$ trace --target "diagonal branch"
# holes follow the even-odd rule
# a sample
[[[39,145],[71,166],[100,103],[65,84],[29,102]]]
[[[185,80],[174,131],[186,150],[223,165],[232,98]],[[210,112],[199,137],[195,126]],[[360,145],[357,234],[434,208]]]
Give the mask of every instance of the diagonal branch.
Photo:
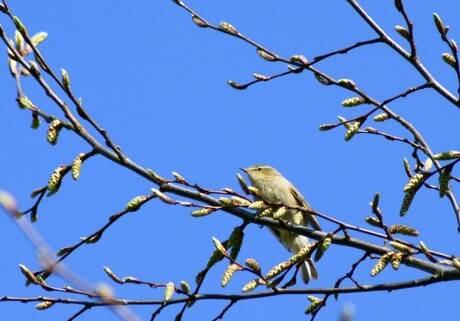
[[[385,32],[365,11],[355,0],[346,0],[353,8],[363,19],[382,39],[388,45],[401,56],[412,64],[415,68],[435,90],[452,103],[460,109],[460,102],[458,98],[451,93],[438,82],[431,74],[421,62],[417,55],[413,55],[405,50],[399,45],[390,37]]]

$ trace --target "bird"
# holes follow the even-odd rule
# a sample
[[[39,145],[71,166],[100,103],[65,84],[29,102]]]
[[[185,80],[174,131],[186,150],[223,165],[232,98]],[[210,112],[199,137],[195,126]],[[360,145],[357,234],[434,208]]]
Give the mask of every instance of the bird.
[[[259,196],[255,196],[255,200],[261,199],[273,204],[282,204],[288,206],[299,206],[311,209],[311,207],[296,187],[274,168],[267,165],[257,165],[246,168],[241,168],[248,176],[252,185],[258,189]],[[289,251],[295,255],[303,248],[310,243],[308,237],[289,231],[268,227],[272,233]],[[313,215],[293,209],[288,209],[283,219],[292,223],[306,226],[310,225],[314,230],[321,230],[319,223]],[[303,281],[306,285],[310,280],[318,278],[318,272],[311,258],[309,256],[302,264],[300,268]]]

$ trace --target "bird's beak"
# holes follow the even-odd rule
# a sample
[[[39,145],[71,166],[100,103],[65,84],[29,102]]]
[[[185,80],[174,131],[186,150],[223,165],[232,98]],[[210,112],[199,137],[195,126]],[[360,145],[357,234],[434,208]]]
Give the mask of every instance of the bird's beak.
[[[246,173],[248,172],[248,169],[244,168],[239,168]]]

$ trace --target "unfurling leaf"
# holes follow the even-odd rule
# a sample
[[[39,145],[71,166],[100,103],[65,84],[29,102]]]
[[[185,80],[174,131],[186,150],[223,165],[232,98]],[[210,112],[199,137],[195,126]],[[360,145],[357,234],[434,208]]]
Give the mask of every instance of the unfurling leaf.
[[[229,256],[229,255],[226,249],[218,239],[214,237],[212,237],[212,239],[216,249],[217,250],[223,255],[227,257]]]
[[[117,283],[122,284],[124,283],[123,280],[122,280],[117,276],[116,275],[111,269],[106,266],[103,267],[103,268],[105,272],[113,281]]]
[[[27,30],[26,28],[17,16],[14,16],[13,19],[13,21],[15,25],[17,30],[23,34],[27,36]]]
[[[208,260],[206,268],[209,269],[213,266],[218,262],[222,260],[224,256],[223,255],[220,250],[216,249],[215,249]],[[198,281],[197,283],[199,283]]]
[[[437,261],[430,252],[428,248],[423,241],[420,241],[420,247],[422,251],[429,260],[433,262],[437,262]]]
[[[23,57],[25,56],[24,43],[24,39],[21,33],[17,30],[15,32],[14,39],[15,47],[17,52]],[[10,53],[10,50],[9,51]]]
[[[41,121],[39,117],[36,113],[32,113],[32,121],[31,128],[34,129],[38,129],[40,125]]]
[[[22,109],[26,109],[25,108],[33,111],[38,109],[34,106],[34,105],[29,99],[28,97],[24,96],[20,96],[17,100],[20,108]]]
[[[410,165],[407,159],[405,158],[404,157],[403,162],[404,168],[406,173],[408,177],[412,177],[413,176],[412,173]]]
[[[48,35],[46,32],[39,32],[31,37],[31,41],[34,46],[36,46],[38,45],[46,39]]]
[[[424,173],[428,173],[432,167],[433,166],[433,162],[431,158],[427,158],[423,165],[424,165],[423,170]]]
[[[23,274],[27,279],[28,282],[31,283],[36,283],[37,281],[37,279],[33,273],[24,265],[23,264],[19,264],[20,269]]]
[[[434,22],[436,27],[438,31],[441,35],[441,36],[445,36],[446,32],[445,28],[444,27],[443,23],[441,19],[437,13],[433,13]]]
[[[236,227],[232,232],[228,240],[228,247],[231,248],[230,253],[230,257],[235,260],[236,260],[237,257],[241,248],[244,236],[244,233],[242,228],[240,227]]]
[[[176,204],[176,200],[175,202],[172,198],[170,198],[160,191],[156,189],[152,188],[151,189],[151,190],[155,196],[159,198],[164,202],[168,204]]]
[[[65,69],[61,69],[62,79],[62,83],[64,87],[67,91],[70,91],[70,78],[66,70]]]
[[[188,184],[184,177],[182,177],[179,173],[175,172],[172,172],[172,174],[176,179],[179,183],[186,185]]]
[[[156,173],[156,172],[151,169],[147,169],[148,174],[152,177],[155,182],[160,183],[164,183],[168,181],[164,178],[163,178]]]
[[[372,206],[372,210],[374,213],[377,212],[380,198],[380,193],[378,192],[374,195],[373,200],[371,206]]]

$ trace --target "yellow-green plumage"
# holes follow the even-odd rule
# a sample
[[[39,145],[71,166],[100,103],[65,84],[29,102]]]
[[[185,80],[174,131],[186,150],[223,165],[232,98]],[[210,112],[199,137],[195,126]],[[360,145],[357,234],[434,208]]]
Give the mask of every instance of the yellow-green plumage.
[[[285,178],[274,168],[266,165],[257,165],[242,169],[248,176],[252,185],[258,189],[260,194],[260,198],[268,202],[276,204],[281,204],[289,206],[298,206],[311,208],[299,191]],[[268,228],[275,236],[291,253],[295,254],[305,246],[309,244],[309,239],[305,236],[296,234],[289,231],[272,228]],[[302,212],[301,215],[294,215],[299,213],[297,210],[289,209],[282,219],[296,224],[310,226],[317,230],[321,230],[319,224],[315,218],[310,214]],[[308,258],[301,267],[302,278],[305,283],[308,283],[310,279],[318,279],[318,273],[312,259]]]

